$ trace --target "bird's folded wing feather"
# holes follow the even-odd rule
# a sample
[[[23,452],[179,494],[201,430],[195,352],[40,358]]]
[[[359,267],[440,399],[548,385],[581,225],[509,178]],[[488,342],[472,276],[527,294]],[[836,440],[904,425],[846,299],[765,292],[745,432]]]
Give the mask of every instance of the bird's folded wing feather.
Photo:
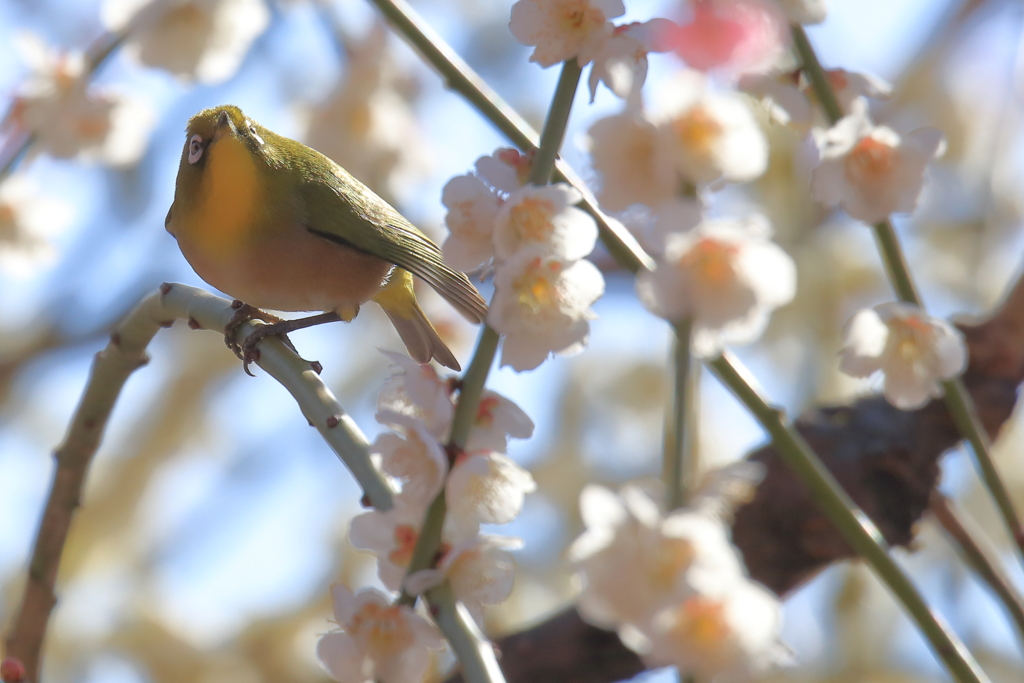
[[[427,282],[468,319],[478,323],[486,319],[487,305],[465,274],[454,270],[445,264],[439,247],[363,184],[336,165],[333,177],[309,177],[300,186],[301,199],[305,209],[305,223],[309,231],[328,240],[371,254],[405,269]]]

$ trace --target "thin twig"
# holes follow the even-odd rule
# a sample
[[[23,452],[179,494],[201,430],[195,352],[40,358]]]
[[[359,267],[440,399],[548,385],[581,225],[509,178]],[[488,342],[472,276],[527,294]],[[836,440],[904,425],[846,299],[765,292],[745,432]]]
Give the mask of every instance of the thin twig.
[[[666,445],[665,460],[666,509],[670,511],[686,506],[690,489],[695,483],[694,440],[692,432],[693,382],[692,370],[691,337],[692,320],[688,318],[674,326],[675,335],[673,356],[674,364],[674,397],[672,421],[672,436]]]
[[[958,378],[942,382],[946,404],[960,432],[970,444],[979,473],[996,504],[1014,542],[1020,560],[1024,562],[1024,528],[1007,489],[996,467],[992,456],[988,435],[977,416],[977,410],[967,390]],[[914,305],[924,310],[900,244],[891,221],[887,219],[873,225],[876,241],[890,281],[900,301]],[[795,44],[805,71],[826,114],[834,125],[843,114],[835,94],[802,27],[795,25],[792,30]]]
[[[1019,639],[1024,643],[1024,600],[1002,568],[996,549],[992,547],[982,530],[952,501],[938,491],[933,491],[929,504],[929,509],[956,546],[964,560],[998,597],[1016,627]]]
[[[98,448],[113,407],[129,375],[148,361],[146,347],[161,328],[170,327],[175,320],[188,320],[190,327],[222,331],[235,313],[229,301],[186,285],[166,284],[140,302],[115,329],[106,348],[97,354],[88,382],[63,442],[55,451],[56,468],[35,541],[22,603],[6,640],[6,655],[18,658],[25,665],[27,681],[38,681],[42,646],[51,612],[56,602],[55,585],[61,557],[75,510],[80,504],[88,468]],[[277,338],[266,338],[258,344],[260,356],[256,363],[285,386],[299,404],[301,410],[350,469],[363,488],[367,502],[380,509],[391,508],[391,490],[370,462],[367,440],[320,379],[310,363],[298,357]],[[243,324],[235,335],[241,341],[261,322]]]

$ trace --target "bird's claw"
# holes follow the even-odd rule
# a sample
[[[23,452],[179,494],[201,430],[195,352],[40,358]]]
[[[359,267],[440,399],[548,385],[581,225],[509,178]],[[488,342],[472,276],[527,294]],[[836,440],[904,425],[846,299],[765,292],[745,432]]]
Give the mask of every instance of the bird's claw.
[[[256,346],[261,340],[269,336],[277,336],[294,352],[298,353],[295,347],[287,336],[287,321],[235,299],[231,307],[237,310],[224,329],[225,342],[228,347],[243,363],[243,370],[250,376],[254,376],[248,367],[252,363],[258,361],[260,354]],[[239,328],[244,324],[253,320],[260,320],[268,324],[259,326],[244,339],[240,345],[236,340],[236,335]]]

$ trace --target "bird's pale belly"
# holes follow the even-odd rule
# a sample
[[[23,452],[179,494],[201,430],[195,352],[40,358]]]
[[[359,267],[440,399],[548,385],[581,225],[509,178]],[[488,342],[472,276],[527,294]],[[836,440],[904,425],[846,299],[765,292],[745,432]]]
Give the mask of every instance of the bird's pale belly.
[[[178,238],[180,249],[192,267],[203,280],[230,296],[256,307],[284,311],[333,311],[360,305],[376,295],[393,265],[374,256],[335,244],[307,232],[304,228],[296,226],[273,235],[248,233],[242,244],[236,243],[220,249],[179,233]]]

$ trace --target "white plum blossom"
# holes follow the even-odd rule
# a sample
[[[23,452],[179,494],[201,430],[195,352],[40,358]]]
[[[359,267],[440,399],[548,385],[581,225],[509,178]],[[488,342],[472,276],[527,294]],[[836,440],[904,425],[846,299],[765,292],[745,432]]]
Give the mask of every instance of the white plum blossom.
[[[440,440],[446,437],[454,412],[450,387],[446,381],[442,380],[432,366],[418,363],[405,354],[381,350],[400,372],[393,374],[386,382],[378,396],[376,420],[381,423],[400,430],[405,429],[407,423],[402,420],[396,420],[395,415],[410,417],[421,421],[432,434]]]
[[[501,452],[507,452],[508,438],[528,439],[533,434],[534,424],[522,409],[512,401],[496,392],[485,390],[481,397],[474,422],[468,438],[465,450],[469,452],[489,450]]]
[[[393,507],[386,511],[373,510],[359,515],[351,520],[349,539],[353,546],[374,553],[378,560],[378,570],[382,583],[391,590],[399,590],[412,556],[427,508],[418,501],[409,501],[403,496],[397,496]]]
[[[964,371],[968,356],[963,334],[947,322],[927,315],[917,307],[907,304],[891,302],[858,312],[847,325],[845,346],[841,352],[841,369],[848,374],[859,377],[867,377],[881,371],[884,375],[884,395],[889,402],[898,408],[908,410],[920,407],[930,399],[942,396],[940,381],[953,378]]]
[[[666,517],[647,491],[629,484],[618,494],[596,485],[588,485],[581,494],[580,507],[586,530],[569,548],[569,557],[580,572],[584,584],[577,605],[583,620],[600,628],[617,629],[628,638],[630,630],[647,624],[667,606],[693,595],[722,595],[743,577],[742,563],[730,542],[728,527],[717,517],[690,511],[678,511]]]
[[[420,90],[415,79],[395,56],[391,31],[383,20],[378,20],[362,35],[345,34],[341,41],[345,54],[345,71],[324,99],[309,109],[304,141],[308,145],[344,166],[349,172],[389,200],[402,188],[420,180],[432,165],[431,153],[419,125],[414,107]]]
[[[432,366],[419,364],[404,354],[381,350],[382,354],[392,360],[398,371],[388,379],[378,396],[376,417],[379,422],[407,435],[422,426],[439,441],[446,438],[454,412],[454,402],[450,384],[438,376]],[[534,424],[521,408],[508,398],[494,391],[486,390],[481,395],[476,417],[470,431],[465,451],[492,450],[505,453],[509,437],[521,439],[529,438],[533,434]]]
[[[128,35],[125,51],[142,64],[166,70],[180,78],[197,80],[204,84],[217,84],[226,81],[237,71],[252,43],[269,26],[270,12],[263,0],[169,0],[154,2],[147,0],[106,0],[101,11],[104,22],[111,31],[126,30]]]
[[[503,197],[515,191],[527,183],[531,165],[531,154],[522,154],[519,150],[512,148],[498,148],[492,155],[480,157],[475,164],[475,171],[477,176]]]
[[[441,489],[448,471],[447,457],[436,436],[431,433],[422,421],[401,414],[392,414],[393,423],[403,425],[404,436],[389,432],[379,435],[371,447],[371,455],[379,456],[381,472],[400,480],[403,498],[413,501],[426,508]]]
[[[626,13],[622,0],[520,0],[512,6],[509,28],[514,37],[522,44],[536,47],[529,60],[545,67],[576,57],[581,68],[591,62],[600,51],[612,33],[613,27],[609,20]]]
[[[812,176],[812,189],[817,200],[828,206],[840,205],[853,218],[870,223],[884,220],[890,214],[914,211],[922,187],[927,163],[941,153],[944,144],[941,132],[934,128],[920,128],[902,136],[886,126],[874,126],[869,117],[865,100],[859,99],[854,103],[851,113],[826,131],[817,131],[815,136],[821,159]]]
[[[536,490],[536,485],[531,475],[507,456],[493,451],[466,452],[458,457],[449,475],[445,489],[448,513],[447,521],[453,534],[459,536],[478,528],[480,523],[495,524],[504,524],[513,520],[521,511],[525,495]]]
[[[698,680],[731,681],[738,683],[755,679],[792,660],[789,650],[780,642],[782,615],[780,601],[766,589],[746,579],[741,579],[720,595],[696,594],[664,609],[653,619],[650,625],[639,629],[638,645],[644,661],[651,667],[675,665],[683,675],[694,675]]]
[[[494,232],[495,222],[503,201],[477,175],[467,174],[452,178],[445,186],[442,193],[442,202],[448,210],[445,220],[450,233],[443,245],[443,253],[446,262],[453,267],[468,272],[487,264],[494,256]]]
[[[0,271],[8,275],[26,277],[38,272],[39,265],[52,259],[56,253],[50,240],[69,226],[72,216],[71,206],[59,198],[41,193],[35,184],[22,175],[14,175],[0,181]]]
[[[812,106],[810,98],[814,96],[811,86],[799,72],[787,72],[779,74],[760,74],[746,76],[740,79],[738,86],[741,90],[762,100],[774,120],[783,125],[791,125],[799,130],[805,130],[822,117],[820,109]],[[851,110],[858,98],[869,98],[883,100],[890,98],[892,88],[890,84],[872,75],[853,72],[842,69],[834,69],[824,71],[843,112]]]
[[[735,472],[725,468],[711,485],[705,487],[700,507],[664,514],[649,492],[636,485],[626,485],[618,495],[596,485],[586,487],[579,500],[586,530],[568,550],[583,583],[577,606],[582,619],[597,627],[617,630],[623,643],[642,656],[649,666],[677,665],[683,677],[695,673],[699,679],[712,681],[748,680],[742,677],[762,673],[788,659],[788,651],[780,644],[781,606],[773,594],[746,578],[739,553],[731,543],[726,517],[721,514],[739,501],[708,502],[717,489],[737,493],[731,483],[754,476],[753,468],[737,467]]]
[[[511,193],[498,212],[495,222],[494,245],[498,258],[508,259],[527,247],[534,246],[545,254],[567,261],[575,261],[584,257],[594,249],[598,234],[596,223],[591,216],[575,206],[583,197],[579,191],[566,183],[542,186],[527,185]]]
[[[599,270],[587,260],[568,262],[525,248],[496,270],[495,281],[496,292],[488,314],[488,323],[503,336],[501,364],[510,366],[518,371],[529,370],[539,366],[552,352],[566,355],[581,351],[589,334],[589,321],[595,317],[590,307],[604,292],[604,280]]]
[[[152,109],[137,99],[89,87],[86,58],[81,52],[63,53],[49,47],[33,34],[23,33],[16,38],[17,47],[30,69],[30,74],[17,90],[7,115],[0,124],[0,129],[17,134],[31,134],[33,141],[32,150],[45,152],[59,158],[75,157],[121,166],[136,162],[145,150],[154,117]]]
[[[789,20],[794,23],[805,24],[815,24],[823,22],[827,15],[827,8],[825,4],[825,0],[777,0]]]
[[[667,239],[664,256],[654,270],[637,275],[636,289],[643,303],[655,314],[674,322],[692,319],[694,353],[703,358],[717,355],[725,344],[743,344],[756,340],[766,326],[772,310],[789,302],[795,294],[796,276],[795,265],[786,252],[770,240],[771,230],[767,220],[759,215],[740,221],[707,221],[687,232],[670,235]]]
[[[616,96],[625,99],[632,99],[637,97],[645,81],[648,69],[648,52],[664,52],[671,49],[664,39],[673,25],[670,21],[663,19],[654,19],[644,23],[632,23],[615,27],[611,35],[605,42],[599,53],[595,56],[589,79],[590,99],[593,104],[599,83],[603,82]]]
[[[594,168],[601,176],[601,186],[597,196],[602,207],[610,211],[622,211],[634,204],[644,204],[653,207],[671,199],[678,191],[678,182],[671,157],[661,139],[658,126],[635,107],[629,107],[622,113],[600,119],[588,130],[590,152]]]
[[[496,225],[506,199],[525,185],[530,165],[528,157],[513,149],[499,148],[494,154],[479,158],[475,165],[475,173],[453,177],[443,189],[442,202],[448,210],[445,220],[450,233],[443,246],[444,259],[452,266],[467,272],[487,265],[495,256]]]
[[[768,155],[767,142],[744,97],[732,91],[713,91],[708,88],[706,77],[693,71],[681,73],[662,90],[666,93],[662,107],[654,117],[660,132],[659,144],[670,157],[672,164],[681,181],[693,183],[707,183],[721,179],[728,182],[745,182],[760,176],[767,167]]]
[[[516,564],[514,558],[508,551],[523,547],[521,539],[489,535],[478,535],[457,543],[445,550],[435,569],[420,570],[406,580],[406,589],[412,594],[419,594],[448,580],[457,599],[464,604],[479,625],[483,623],[483,606],[502,603],[512,592]]]
[[[334,616],[339,628],[321,636],[317,646],[317,656],[326,672],[338,683],[413,683],[422,679],[430,662],[429,650],[441,650],[443,641],[435,626],[417,614],[409,606],[392,604],[386,595],[374,589],[365,589],[356,594],[338,583],[331,586]]]

